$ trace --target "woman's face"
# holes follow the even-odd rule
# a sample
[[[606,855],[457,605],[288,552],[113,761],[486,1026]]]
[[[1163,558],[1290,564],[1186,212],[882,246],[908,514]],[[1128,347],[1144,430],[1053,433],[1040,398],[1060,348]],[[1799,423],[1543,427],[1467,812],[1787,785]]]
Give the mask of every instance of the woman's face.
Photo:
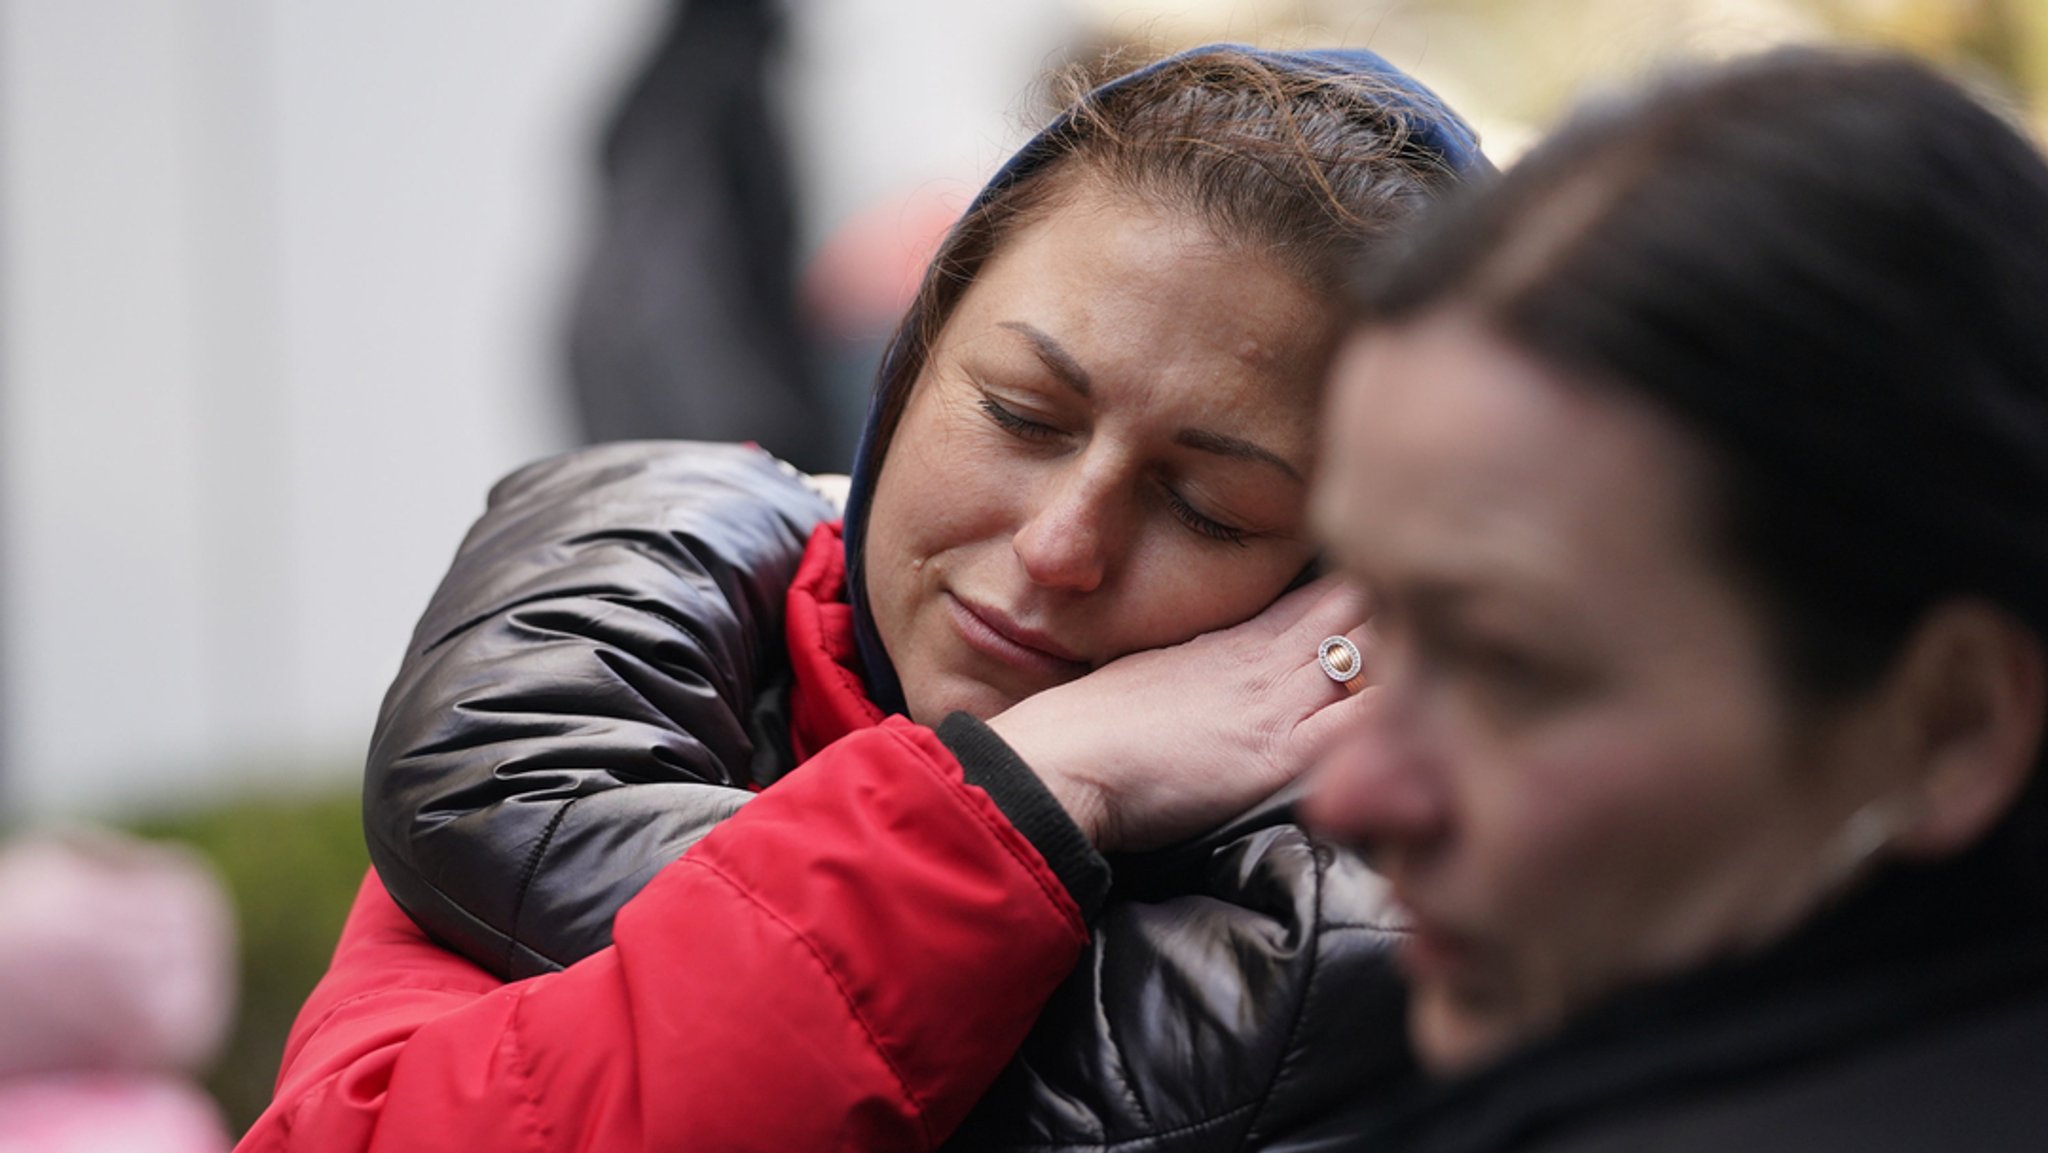
[[[1303,525],[1319,377],[1334,339],[1333,316],[1308,289],[1277,267],[1216,240],[1202,221],[1088,185],[1008,240],[970,285],[937,339],[890,444],[873,500],[864,560],[871,609],[914,718],[931,724],[954,709],[985,717],[1125,653],[1172,644],[1249,617],[1275,598],[1313,557]]]
[[[1809,910],[1855,863],[1847,822],[1878,788],[1860,771],[1873,729],[1847,710],[1823,724],[1794,710],[1769,657],[1758,611],[1709,543],[1700,451],[1674,423],[1632,396],[1556,375],[1454,313],[1353,339],[1339,358],[1316,517],[1334,561],[1363,583],[1374,600],[1373,711],[1324,765],[1310,816],[1324,831],[1366,849],[1415,921],[1401,958],[1412,990],[1411,1035],[1425,1063],[1443,1072],[1467,1068],[1537,1035],[1617,988],[1769,940]]]

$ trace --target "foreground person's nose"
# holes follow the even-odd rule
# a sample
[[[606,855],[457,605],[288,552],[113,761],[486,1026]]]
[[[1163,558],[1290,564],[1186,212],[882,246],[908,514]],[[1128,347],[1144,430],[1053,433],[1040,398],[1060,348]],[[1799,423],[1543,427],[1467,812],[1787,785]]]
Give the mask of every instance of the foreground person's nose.
[[[1376,848],[1423,845],[1439,836],[1448,826],[1449,813],[1438,785],[1411,737],[1390,713],[1391,701],[1377,699],[1367,703],[1358,723],[1333,743],[1311,779],[1310,794],[1302,808],[1304,819],[1317,834],[1370,855]],[[1378,695],[1385,690],[1374,688],[1367,691]]]

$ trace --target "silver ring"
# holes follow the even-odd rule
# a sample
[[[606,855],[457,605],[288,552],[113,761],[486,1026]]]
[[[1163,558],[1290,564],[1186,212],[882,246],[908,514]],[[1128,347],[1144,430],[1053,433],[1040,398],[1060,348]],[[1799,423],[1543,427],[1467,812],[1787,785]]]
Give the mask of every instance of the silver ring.
[[[1359,677],[1364,669],[1362,655],[1356,644],[1343,635],[1333,635],[1322,641],[1318,650],[1318,662],[1324,672],[1334,683],[1345,684]]]

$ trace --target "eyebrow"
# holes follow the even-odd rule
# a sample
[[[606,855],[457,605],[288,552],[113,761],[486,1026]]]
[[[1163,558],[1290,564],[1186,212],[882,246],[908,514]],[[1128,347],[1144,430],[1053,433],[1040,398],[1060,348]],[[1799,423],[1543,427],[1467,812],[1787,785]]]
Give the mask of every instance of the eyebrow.
[[[1280,470],[1298,483],[1307,483],[1302,473],[1283,457],[1251,441],[1202,429],[1183,429],[1175,435],[1175,442],[1185,447],[1231,458],[1266,463]]]
[[[1265,463],[1278,469],[1298,483],[1307,484],[1303,474],[1285,458],[1251,441],[1203,429],[1183,429],[1175,435],[1175,442],[1185,447],[1230,458]],[[1032,346],[1039,358],[1055,376],[1084,398],[1092,393],[1092,381],[1089,374],[1071,354],[1051,335],[1024,321],[1001,321],[998,326],[1021,334]]]
[[[1050,335],[1026,322],[1018,321],[1002,321],[998,326],[1017,332],[1030,342],[1039,358],[1054,375],[1083,397],[1091,396],[1092,382],[1089,374],[1071,354]]]
[[[1562,583],[1548,579],[1553,575],[1542,569],[1482,561],[1464,563],[1451,571],[1426,573],[1415,579],[1409,597],[1417,614],[1427,613],[1446,620],[1461,620],[1473,612],[1473,606],[1503,600],[1516,606],[1518,613],[1543,622],[1570,621],[1569,610],[1553,595]]]

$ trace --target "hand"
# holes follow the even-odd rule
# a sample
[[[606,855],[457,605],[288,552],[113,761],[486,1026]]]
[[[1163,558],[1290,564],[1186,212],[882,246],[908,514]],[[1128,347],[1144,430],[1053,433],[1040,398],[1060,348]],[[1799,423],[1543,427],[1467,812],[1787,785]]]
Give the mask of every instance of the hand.
[[[1364,696],[1330,680],[1317,663],[1317,647],[1326,636],[1344,632],[1364,649],[1366,604],[1362,594],[1330,576],[1295,591],[1240,625],[1195,637],[1183,644],[1126,655],[1075,680],[1023,700],[987,722],[1035,772],[1099,849],[1128,851],[1163,846],[1210,828],[1277,790],[1314,764],[1332,736],[1356,719]]]

